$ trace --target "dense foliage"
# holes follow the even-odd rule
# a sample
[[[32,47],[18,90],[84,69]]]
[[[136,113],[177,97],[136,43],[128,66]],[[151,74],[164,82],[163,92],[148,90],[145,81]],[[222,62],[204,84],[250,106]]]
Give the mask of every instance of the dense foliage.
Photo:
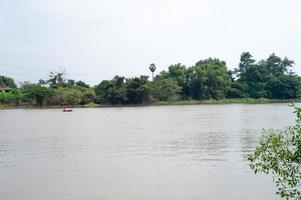
[[[286,58],[282,59],[274,54],[270,55],[267,60],[262,60],[257,63],[252,58],[251,53],[242,53],[239,66],[234,72],[238,79],[237,81],[242,87],[243,94],[248,97],[255,98],[262,98],[260,97],[283,99],[297,98],[299,93],[300,81],[300,77],[294,74],[291,69],[294,63],[294,62]]]
[[[250,165],[255,173],[260,172],[273,175],[274,181],[276,183],[277,191],[276,193],[282,197],[288,199],[301,200],[301,108],[295,108],[295,110],[297,117],[295,126],[289,127],[284,130],[279,132],[275,132],[271,131],[266,134],[261,140],[259,145],[256,149],[255,153],[248,156],[248,160],[250,161]]]
[[[13,79],[9,77],[3,76],[0,75],[0,86],[4,85],[12,88],[16,88],[17,87]]]
[[[0,104],[10,104],[14,105],[25,104],[38,106],[49,105],[82,105],[91,103],[104,104],[144,104],[159,101],[198,100],[209,100],[249,98],[288,99],[295,99],[299,98],[300,90],[300,77],[294,73],[292,69],[294,62],[286,58],[283,59],[272,53],[267,59],[256,62],[248,51],[241,54],[239,66],[232,71],[228,69],[224,61],[214,58],[210,58],[198,61],[195,65],[188,67],[180,63],[169,66],[167,70],[161,72],[150,81],[147,76],[128,78],[117,76],[110,80],[103,80],[98,85],[91,87],[82,81],[69,80],[65,80],[65,71],[57,72],[51,72],[48,80],[41,80],[37,83],[24,83],[18,89],[13,79],[4,76],[0,76],[0,85],[4,85],[13,88],[12,92],[6,93],[0,93]]]

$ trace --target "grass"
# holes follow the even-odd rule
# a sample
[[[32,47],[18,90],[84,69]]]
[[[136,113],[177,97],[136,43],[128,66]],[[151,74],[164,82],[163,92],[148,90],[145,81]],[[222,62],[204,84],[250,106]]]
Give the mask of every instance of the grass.
[[[257,99],[249,98],[245,98],[243,99],[226,99],[216,100],[212,99],[206,100],[190,100],[170,101],[162,101],[154,103],[154,105],[189,105],[208,104],[255,104],[274,103],[284,103],[297,102],[301,102],[301,99],[288,99],[284,100],[278,99],[269,99],[263,98]]]
[[[242,99],[226,99],[216,100],[212,99],[204,100],[189,100],[167,101],[162,101],[154,102],[146,104],[135,104],[117,105],[99,104],[91,103],[83,105],[74,106],[70,105],[60,106],[47,106],[42,108],[58,108],[69,107],[88,108],[92,108],[113,107],[125,107],[146,106],[158,106],[179,105],[192,105],[213,104],[256,104],[277,103],[284,103],[301,102],[301,99],[288,99],[284,100],[278,99],[269,99],[263,98],[257,99],[249,98],[246,98]],[[33,106],[26,104],[28,105],[21,105],[19,106],[0,104],[0,109],[22,108],[41,108],[39,107]]]
[[[83,105],[84,108],[94,108],[98,107],[98,104],[92,103],[93,102]]]

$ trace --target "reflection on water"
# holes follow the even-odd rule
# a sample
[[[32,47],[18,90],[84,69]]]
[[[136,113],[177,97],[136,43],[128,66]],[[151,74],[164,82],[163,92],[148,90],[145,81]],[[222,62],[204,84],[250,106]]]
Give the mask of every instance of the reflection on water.
[[[273,200],[278,198],[274,195],[274,187],[269,176],[254,176],[244,159],[244,155],[254,149],[260,136],[260,131],[264,128],[280,129],[293,123],[294,119],[291,108],[284,104],[267,104],[265,105],[209,105],[121,108],[87,109],[77,109],[72,113],[64,113],[57,109],[39,110],[0,110],[0,199],[14,200],[21,199],[27,200],[40,199],[60,199],[119,200],[184,199],[227,199],[231,200],[250,199],[258,199]]]

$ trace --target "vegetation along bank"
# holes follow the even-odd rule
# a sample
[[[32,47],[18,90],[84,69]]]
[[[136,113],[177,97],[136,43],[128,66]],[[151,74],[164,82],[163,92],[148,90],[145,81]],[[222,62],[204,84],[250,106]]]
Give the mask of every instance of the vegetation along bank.
[[[51,72],[48,80],[41,80],[37,83],[24,82],[17,86],[12,78],[0,75],[0,107],[47,107],[78,106],[95,107],[99,105],[144,105],[153,104],[157,105],[176,104],[219,103],[260,103],[286,101],[284,102],[296,101],[300,98],[301,78],[293,70],[294,62],[286,58],[281,58],[272,53],[266,60],[255,61],[249,52],[241,53],[239,66],[233,70],[228,69],[225,62],[216,58],[209,58],[198,62],[194,65],[188,67],[180,63],[169,66],[167,71],[162,71],[150,81],[148,76],[143,76],[128,78],[121,76],[116,76],[110,80],[103,80],[97,85],[92,87],[82,81],[66,80],[64,71],[58,72]],[[155,65],[151,64],[150,70],[154,73],[155,69]]]

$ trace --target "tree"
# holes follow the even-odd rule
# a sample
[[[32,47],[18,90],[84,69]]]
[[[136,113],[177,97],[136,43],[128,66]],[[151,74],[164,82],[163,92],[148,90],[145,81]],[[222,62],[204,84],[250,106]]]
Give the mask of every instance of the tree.
[[[268,174],[272,174],[277,188],[277,194],[283,198],[290,199],[301,200],[301,108],[295,108],[296,118],[296,125],[289,127],[284,130],[279,132],[269,131],[261,138],[259,145],[256,149],[254,153],[247,156],[247,157],[250,162],[250,166],[254,171],[255,173],[260,172]]]
[[[168,101],[175,100],[179,99],[179,94],[181,90],[181,86],[180,88],[177,83],[174,79],[170,78],[162,78],[158,77],[152,82],[151,87],[151,93],[154,98],[160,101]]]
[[[274,53],[270,55],[267,60],[261,62],[261,65],[266,68],[266,71],[274,76],[280,76],[288,73],[291,67],[293,66],[294,62],[286,58],[282,59],[281,58],[277,56]]]
[[[187,85],[187,70],[186,66],[181,64],[182,63],[177,63],[179,64],[175,64],[168,67],[168,71],[162,71],[158,76],[162,78],[166,79],[170,78],[176,81],[179,87],[180,86],[182,88],[180,94],[182,97],[183,98],[188,98],[190,93],[189,89]]]
[[[80,104],[83,105],[90,103],[94,101],[96,97],[95,92],[92,88],[90,89],[90,88],[83,91],[81,96],[81,100]]]
[[[95,87],[96,101],[96,103],[100,103],[117,104],[121,104],[126,103],[126,88],[125,79],[124,77],[116,76],[112,79],[114,80],[105,80]]]
[[[254,98],[258,98],[265,97],[266,93],[264,89],[266,81],[265,77],[267,74],[265,70],[265,68],[260,65],[255,63],[255,60],[254,60],[252,55],[248,52],[244,52],[240,57],[240,62],[238,68],[239,69],[235,69],[234,74],[235,74],[237,78],[237,82],[242,85],[244,85],[240,88],[244,89],[244,96]]]
[[[71,87],[75,86],[75,80],[72,79],[68,79],[67,82],[67,87]]]
[[[47,83],[51,86],[49,87],[56,88],[60,86],[64,86],[65,82],[65,74],[66,74],[65,70],[63,70],[59,72],[50,72],[49,79],[48,78]]]
[[[255,65],[255,60],[254,60],[252,55],[248,52],[243,52],[240,57],[240,62],[238,68],[239,69],[235,69],[234,73],[240,81],[244,81],[246,79],[245,75],[246,75],[250,68],[250,67]]]
[[[127,103],[134,104],[138,104],[145,103],[149,101],[150,88],[148,82],[148,77],[146,76],[139,76],[141,77],[136,77],[131,79],[127,79],[126,86],[127,84],[126,93],[127,99]]]
[[[0,86],[3,85],[13,88],[17,88],[17,86],[12,78],[4,76],[1,76],[0,74]]]
[[[24,94],[18,89],[16,88],[11,91],[12,92],[7,93],[3,92],[0,92],[0,103],[3,104],[19,105],[20,104],[23,99],[24,101]]]
[[[298,97],[300,92],[300,78],[294,75],[283,75],[279,77],[274,77],[270,79],[267,83],[265,88],[267,92],[267,97],[273,99],[294,99]]]
[[[299,93],[299,84],[300,80],[294,76],[294,74],[291,69],[293,66],[294,62],[286,58],[283,59],[275,55],[274,53],[269,56],[266,60],[262,60],[256,63],[252,56],[249,52],[244,52],[241,56],[239,66],[234,72],[236,76],[237,80],[243,90],[243,96],[247,97],[256,98],[262,98],[262,97],[283,99],[296,98]]]
[[[62,106],[67,105],[74,106],[78,105],[81,101],[82,94],[81,91],[71,88],[66,88],[60,87],[54,90],[54,94],[52,98],[52,103],[56,105],[60,105]]]
[[[215,58],[207,58],[209,59],[201,60],[195,64],[197,65],[188,68],[187,73],[187,84],[185,89],[187,90],[186,95],[191,97],[194,99],[208,99],[212,98],[217,100],[225,97],[227,89],[231,82],[231,78],[230,74],[227,69],[225,62]]]
[[[25,96],[30,102],[31,104],[40,106],[40,107],[44,105],[47,101],[53,94],[53,92],[52,90],[48,88],[38,84],[24,83],[22,86],[22,90]]]
[[[206,98],[212,98],[217,100],[225,97],[226,90],[229,85],[231,81],[231,77],[228,71],[226,66],[226,62],[215,58],[215,59],[210,58],[198,62],[197,65],[204,68],[206,72],[207,79],[206,86],[207,84]]]
[[[77,80],[76,85],[82,87],[87,88],[91,87],[89,85],[82,81],[78,81]]]
[[[244,91],[243,93],[245,85],[241,84],[237,83],[239,82],[233,81],[232,81],[230,85],[226,88],[226,92],[225,97],[228,98],[244,98],[245,96]]]
[[[41,85],[47,85],[47,81],[43,80],[44,79],[39,79],[38,84]]]
[[[191,98],[199,100],[201,99],[205,99],[207,98],[206,93],[207,89],[206,80],[207,82],[206,72],[202,67],[198,67],[194,66],[192,67],[187,69],[187,74],[188,78],[184,88],[185,88],[185,96]]]
[[[149,68],[152,73],[152,79],[154,79],[154,73],[156,69],[156,65],[153,63],[151,64],[150,64]]]

